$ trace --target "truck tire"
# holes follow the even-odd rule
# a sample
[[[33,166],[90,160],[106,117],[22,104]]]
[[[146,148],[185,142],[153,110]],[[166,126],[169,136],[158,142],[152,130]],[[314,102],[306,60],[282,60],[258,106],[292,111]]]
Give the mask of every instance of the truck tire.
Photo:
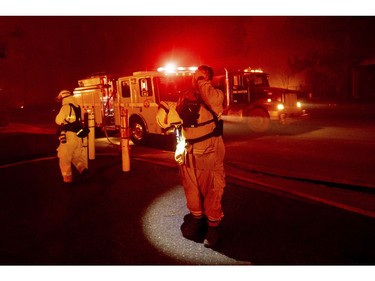
[[[251,131],[257,133],[262,133],[266,132],[269,128],[270,124],[270,119],[268,114],[264,109],[260,108],[254,108],[250,110],[245,114],[245,120],[246,124]]]
[[[131,140],[132,140],[134,144],[138,145],[142,145],[145,143],[147,134],[146,127],[142,119],[141,118],[136,116],[137,117],[131,117],[129,121],[130,133]]]

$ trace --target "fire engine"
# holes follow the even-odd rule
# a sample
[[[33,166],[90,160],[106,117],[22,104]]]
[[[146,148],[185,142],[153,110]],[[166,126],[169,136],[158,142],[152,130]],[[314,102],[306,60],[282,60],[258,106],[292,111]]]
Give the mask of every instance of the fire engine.
[[[271,121],[276,121],[284,125],[287,118],[306,116],[306,112],[302,107],[301,99],[304,93],[298,91],[280,88],[271,87],[269,81],[269,74],[264,72],[260,69],[255,69],[248,68],[241,70],[231,71],[225,70],[225,74],[215,76],[212,84],[216,87],[221,88],[226,95],[225,109],[223,115],[223,120],[238,121],[247,124],[250,130],[257,133],[268,131]]]
[[[148,134],[169,134],[170,132],[163,129],[157,124],[156,117],[159,107],[160,102],[164,101],[176,103],[178,99],[184,91],[189,91],[192,86],[192,75],[198,67],[170,67],[160,68],[156,71],[142,71],[134,72],[132,76],[117,77],[113,77],[103,74],[94,75],[78,81],[78,87],[74,89],[74,94],[77,100],[84,112],[90,111],[94,113],[95,127],[100,128],[106,132],[120,129],[120,113],[122,107],[128,111],[128,118],[130,137],[135,144],[141,144],[145,142]]]
[[[128,118],[130,137],[135,144],[143,144],[147,138],[148,134],[168,134],[172,131],[166,131],[157,124],[156,117],[161,101],[176,103],[179,97],[186,91],[192,90],[192,76],[198,67],[168,67],[160,68],[156,71],[138,71],[129,76],[115,77],[104,74],[96,74],[78,81],[78,87],[74,89],[74,95],[84,112],[92,112],[94,116],[95,126],[105,132],[119,130],[121,125],[121,110],[125,108],[128,112]],[[304,113],[298,100],[298,92],[270,87],[267,73],[257,70],[247,70],[230,72],[225,69],[225,74],[213,77],[213,85],[222,89],[226,96],[223,117],[229,120],[242,121],[249,125],[250,129],[255,132],[263,132],[267,130],[271,120],[277,120],[282,123],[285,118],[294,115],[300,115]]]

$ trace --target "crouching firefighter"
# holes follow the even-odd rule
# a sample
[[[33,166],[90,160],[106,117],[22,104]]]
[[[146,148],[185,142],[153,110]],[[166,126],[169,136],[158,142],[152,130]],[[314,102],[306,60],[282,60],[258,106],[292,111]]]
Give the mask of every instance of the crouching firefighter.
[[[185,216],[184,222],[181,226],[182,235],[186,238],[198,242],[203,242],[205,247],[213,248],[219,240],[219,226],[224,215],[221,204],[225,186],[225,177],[224,164],[225,148],[223,140],[223,121],[220,117],[223,111],[224,93],[210,84],[214,74],[212,68],[204,65],[199,67],[193,76],[193,88],[191,92],[181,97],[175,109],[182,120],[182,125],[176,129],[177,143],[175,158],[179,165],[179,171],[186,198],[189,214]],[[160,107],[161,112],[166,110]],[[181,127],[181,134],[178,133]]]
[[[56,123],[59,127],[58,131],[60,143],[57,149],[57,155],[59,159],[59,165],[64,185],[70,186],[73,182],[72,164],[76,169],[83,177],[88,177],[88,164],[87,153],[83,146],[83,138],[87,136],[89,132],[88,126],[84,124],[81,119],[81,109],[72,93],[67,90],[61,90],[56,99],[56,100],[62,104],[61,108],[55,119]]]

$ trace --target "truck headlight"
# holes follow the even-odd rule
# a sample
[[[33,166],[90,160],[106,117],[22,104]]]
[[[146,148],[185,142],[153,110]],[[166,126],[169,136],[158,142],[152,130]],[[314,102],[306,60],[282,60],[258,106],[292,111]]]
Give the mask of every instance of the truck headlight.
[[[302,106],[301,102],[297,102],[296,105],[298,108],[301,108]]]
[[[280,111],[284,110],[284,105],[280,103],[277,105],[277,109]]]

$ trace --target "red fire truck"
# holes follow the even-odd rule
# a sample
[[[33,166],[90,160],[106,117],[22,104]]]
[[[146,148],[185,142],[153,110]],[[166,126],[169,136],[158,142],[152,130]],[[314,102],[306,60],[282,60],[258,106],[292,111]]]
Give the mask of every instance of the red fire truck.
[[[284,124],[287,118],[306,116],[306,113],[302,106],[301,99],[304,94],[298,91],[280,88],[271,87],[269,81],[269,74],[259,69],[255,69],[247,68],[247,69],[232,71],[225,70],[225,74],[215,76],[213,80],[213,85],[223,90],[226,95],[226,103],[223,115],[224,119],[246,123],[251,131],[258,133],[264,132],[268,130],[272,120]]]
[[[192,75],[198,67],[170,67],[160,68],[156,71],[143,71],[135,72],[129,76],[118,77],[102,74],[93,75],[87,78],[78,81],[78,87],[74,89],[74,94],[83,109],[83,113],[88,112],[94,112],[95,127],[107,132],[120,129],[120,115],[121,109],[127,109],[129,121],[130,137],[135,144],[143,144],[149,134],[169,134],[156,123],[156,116],[160,102],[165,101],[171,103],[176,103],[181,94],[192,89]],[[247,69],[242,71],[227,72],[223,75],[215,76],[213,82],[214,86],[221,88],[226,96],[224,118],[247,123],[253,132],[263,132],[267,130],[272,119],[283,123],[286,117],[301,115],[305,113],[298,100],[298,93],[294,91],[269,87],[268,74],[256,70]]]
[[[191,75],[196,71],[197,67],[167,67],[165,68],[159,68],[158,71],[144,71],[134,72],[132,76],[117,77],[113,77],[106,75],[95,75],[78,81],[79,87],[75,88],[74,94],[82,108],[84,112],[90,111],[94,112],[95,127],[101,129],[106,132],[110,130],[120,130],[120,116],[121,108],[128,109],[130,136],[133,142],[137,144],[144,143],[148,134],[169,134],[165,131],[157,124],[156,115],[161,101],[176,103],[181,93],[189,90],[192,86],[192,79]]]

